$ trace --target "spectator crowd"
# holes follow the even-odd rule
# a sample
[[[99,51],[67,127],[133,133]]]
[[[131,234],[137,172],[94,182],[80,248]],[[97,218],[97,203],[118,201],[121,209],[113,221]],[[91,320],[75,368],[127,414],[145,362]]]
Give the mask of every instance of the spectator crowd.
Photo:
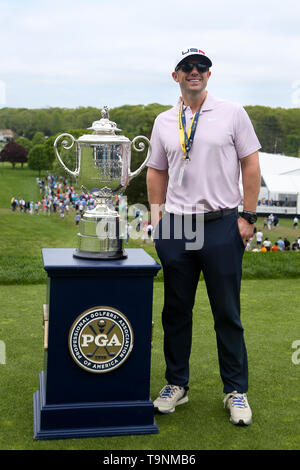
[[[290,240],[286,237],[282,238],[281,235],[273,245],[268,236],[264,238],[264,234],[262,230],[257,230],[255,226],[253,236],[247,244],[246,249],[248,251],[262,252],[287,251],[291,250],[296,251],[300,251],[300,235],[296,236],[295,240],[291,244]],[[277,215],[270,214],[268,217],[264,216],[263,226],[263,230],[267,229],[269,231],[273,229],[276,230],[278,229],[279,221]],[[298,218],[296,215],[293,219],[293,227],[296,231],[298,228]]]
[[[262,198],[258,200],[258,206],[266,206],[285,207],[295,207],[296,205],[296,201],[294,200],[290,200],[287,198],[284,199],[286,200],[275,200]]]
[[[26,201],[22,198],[11,198],[11,205],[12,211],[18,210],[25,213],[34,214],[43,213],[47,215],[58,213],[62,219],[72,211],[75,215],[75,223],[79,224],[80,218],[83,212],[87,209],[93,209],[95,206],[95,201],[91,195],[84,192],[78,193],[75,190],[73,184],[69,185],[68,180],[57,177],[49,174],[42,178],[37,178],[41,196],[38,201]],[[279,237],[274,244],[264,235],[263,231],[278,230],[279,220],[277,215],[270,214],[268,217],[264,217],[262,230],[257,230],[255,226],[253,237],[247,242],[246,251],[262,252],[287,251],[291,250],[296,251],[300,251],[300,233],[292,243],[285,237]],[[141,231],[141,237],[144,244],[146,239],[151,238],[153,228],[150,222],[144,220],[141,213],[138,219],[137,232]],[[296,215],[293,220],[293,229],[298,230],[298,219]],[[118,208],[119,200],[116,195],[116,208]],[[128,226],[126,231],[129,233],[131,227]],[[137,210],[136,215],[139,215]]]
[[[51,175],[46,175],[45,178],[37,178],[36,182],[39,186],[41,198],[37,201],[26,201],[22,198],[12,197],[11,202],[12,211],[18,210],[23,213],[38,214],[42,213],[48,215],[57,213],[62,218],[71,213],[75,214],[75,222],[78,226],[82,214],[87,209],[92,210],[95,206],[95,201],[91,195],[85,192],[77,193],[74,188],[74,186],[69,184],[68,180]],[[137,220],[133,227],[127,221],[126,228],[126,241],[128,244],[128,238],[133,229],[138,233],[138,238],[142,239],[143,244],[151,238],[153,228],[150,222],[146,219],[144,214],[141,210],[137,208],[134,215]],[[116,195],[114,203],[116,209],[121,211],[123,208],[122,198]]]
[[[41,198],[37,201],[25,201],[22,197],[18,199],[14,197],[11,200],[11,207],[13,211],[18,210],[25,213],[36,214],[43,213],[48,215],[58,213],[62,219],[72,211],[75,212],[75,219],[76,223],[79,223],[80,216],[86,208],[91,209],[95,207],[95,202],[91,195],[83,192],[79,194],[75,192],[73,185],[69,185],[67,180],[62,180],[58,177],[51,175],[47,175],[44,179],[37,178],[37,184],[39,185]]]

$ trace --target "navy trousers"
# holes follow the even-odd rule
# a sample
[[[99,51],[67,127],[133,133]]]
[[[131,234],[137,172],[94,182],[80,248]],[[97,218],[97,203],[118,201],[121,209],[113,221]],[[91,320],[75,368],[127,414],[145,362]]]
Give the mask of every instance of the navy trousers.
[[[237,224],[238,214],[225,215],[217,220],[204,222],[204,242],[201,249],[188,249],[186,244],[191,242],[184,234],[179,239],[175,229],[183,223],[183,217],[168,213],[169,234],[163,230],[166,220],[165,215],[157,227],[155,245],[164,271],[164,305],[162,315],[162,321],[164,332],[164,350],[166,365],[166,372],[165,376],[168,383],[182,386],[188,389],[189,377],[189,362],[192,340],[192,315],[196,291],[201,270],[203,274],[212,311],[216,335],[220,373],[224,388],[224,393],[229,393],[235,390],[243,394],[248,390],[248,364],[242,324],[240,318],[240,289],[242,270],[242,260],[245,248]],[[197,228],[196,216],[190,216],[194,233]]]

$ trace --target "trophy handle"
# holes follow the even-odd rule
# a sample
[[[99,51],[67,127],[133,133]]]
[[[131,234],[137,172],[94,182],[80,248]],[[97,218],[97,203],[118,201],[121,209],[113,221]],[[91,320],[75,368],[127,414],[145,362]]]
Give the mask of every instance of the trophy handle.
[[[64,134],[60,134],[55,140],[54,143],[54,147],[56,155],[59,161],[65,170],[66,172],[75,177],[79,177],[78,176],[80,172],[80,156],[78,157],[77,155],[77,168],[73,171],[72,171],[65,165],[60,156],[57,147],[58,141],[63,137],[67,137],[71,139],[71,144],[67,146],[67,140],[63,140],[62,143],[63,148],[67,150],[72,148],[75,142],[76,142],[74,138],[71,134],[66,133],[62,133]]]
[[[137,139],[142,139],[148,143],[148,150],[147,155],[144,161],[136,171],[131,172],[130,167],[128,170],[128,175],[129,181],[133,179],[135,177],[139,175],[146,165],[151,155],[151,146],[150,142],[148,138],[144,136],[138,136],[133,139],[132,144],[133,148],[138,152],[142,152],[145,148],[145,143],[143,142],[139,142],[138,147],[135,144]]]

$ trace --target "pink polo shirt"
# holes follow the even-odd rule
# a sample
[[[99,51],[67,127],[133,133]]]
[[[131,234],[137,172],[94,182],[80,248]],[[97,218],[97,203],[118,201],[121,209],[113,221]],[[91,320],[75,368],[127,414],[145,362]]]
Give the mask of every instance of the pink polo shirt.
[[[179,137],[178,122],[179,103],[174,107],[158,115],[154,123],[151,138],[152,152],[147,166],[160,170],[168,169],[169,178],[165,206],[167,212],[179,214],[187,213],[215,211],[220,209],[237,207],[242,200],[239,186],[240,164],[239,159],[248,156],[261,148],[260,144],[248,115],[243,107],[239,104],[218,99],[208,93],[200,114],[189,162],[185,165]],[[190,107],[185,107],[186,129],[188,129],[193,116]],[[181,183],[179,185],[179,176],[182,165],[185,167]],[[199,210],[199,204],[203,209]]]

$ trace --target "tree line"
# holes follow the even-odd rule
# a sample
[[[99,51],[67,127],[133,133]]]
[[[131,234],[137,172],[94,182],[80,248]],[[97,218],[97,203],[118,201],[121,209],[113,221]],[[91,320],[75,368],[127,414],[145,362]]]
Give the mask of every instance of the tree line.
[[[0,108],[0,129],[11,129],[15,135],[15,141],[11,143],[10,160],[3,148],[0,154],[0,161],[10,161],[14,166],[17,161],[22,164],[27,161],[31,168],[39,171],[50,170],[59,175],[67,176],[55,157],[53,146],[56,136],[67,131],[76,138],[91,131],[87,130],[94,121],[101,119],[101,109],[93,107],[81,107],[73,109],[56,107],[43,109],[11,108]],[[300,157],[300,108],[274,108],[263,106],[245,106],[262,146],[261,152],[277,153],[289,156]],[[143,135],[150,138],[154,120],[159,113],[172,107],[154,103],[147,105],[126,105],[110,109],[109,114],[110,120],[114,121],[121,130],[120,134],[124,135],[131,140],[136,136]],[[141,202],[147,202],[145,178],[140,177],[125,191],[129,199]],[[71,152],[62,150],[68,168],[75,168],[75,152],[73,148]],[[136,169],[146,156],[133,151],[132,158],[132,168]],[[22,146],[24,152],[17,146]]]
[[[101,118],[101,110],[95,107],[61,108],[56,107],[43,109],[9,108],[0,108],[0,129],[11,129],[18,138],[23,137],[32,141],[38,132],[47,137],[54,136],[69,129],[86,129],[91,126],[92,122]],[[269,153],[280,153],[285,155],[299,157],[300,141],[300,108],[275,108],[258,106],[245,106],[262,146],[262,151]],[[142,134],[150,137],[154,119],[159,113],[171,107],[155,103],[148,105],[126,105],[110,109],[110,119],[116,122],[122,133],[130,138],[135,135]]]

